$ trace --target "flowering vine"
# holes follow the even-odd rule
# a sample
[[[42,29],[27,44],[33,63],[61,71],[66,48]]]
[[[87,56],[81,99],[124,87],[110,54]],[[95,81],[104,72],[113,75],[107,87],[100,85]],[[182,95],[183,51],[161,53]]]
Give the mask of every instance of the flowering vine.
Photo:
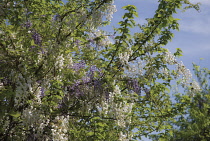
[[[200,90],[195,81],[190,80],[191,75],[188,69],[184,66],[182,62],[178,62],[175,58],[180,55],[180,50],[173,54],[163,47],[173,37],[172,30],[178,29],[178,21],[172,16],[183,3],[191,6],[195,6],[187,0],[171,1],[160,0],[159,5],[153,18],[148,19],[145,25],[137,26],[134,19],[138,14],[135,6],[131,5],[123,7],[126,12],[119,23],[119,27],[114,29],[114,33],[107,33],[100,28],[108,25],[111,21],[113,13],[116,12],[116,6],[113,4],[114,0],[83,0],[62,2],[58,0],[14,1],[0,1],[0,20],[0,64],[2,69],[0,73],[0,105],[3,110],[0,113],[0,140],[78,140],[131,140],[139,138],[143,135],[148,135],[152,132],[167,128],[167,120],[177,113],[173,108],[169,93],[169,88],[171,85],[171,81],[181,77],[181,83],[184,88],[190,88],[190,83],[196,90]],[[129,33],[131,28],[139,28],[139,32],[133,34]],[[175,66],[173,70],[169,70],[169,66]]]

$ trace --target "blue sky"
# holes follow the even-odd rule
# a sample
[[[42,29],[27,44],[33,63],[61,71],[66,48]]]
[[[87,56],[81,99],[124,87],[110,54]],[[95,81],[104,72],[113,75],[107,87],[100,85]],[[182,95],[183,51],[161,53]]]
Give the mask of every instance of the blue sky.
[[[179,24],[180,22],[180,31],[175,31],[174,33],[175,35],[173,39],[166,47],[167,48],[172,52],[174,52],[177,48],[181,48],[183,52],[183,56],[179,58],[180,62],[182,60],[186,67],[192,71],[192,64],[193,62],[203,67],[206,67],[210,69],[210,0],[191,0],[192,3],[202,2],[202,5],[200,7],[200,12],[197,11],[193,9],[190,9],[185,12],[181,12],[175,15],[176,17],[180,19]],[[110,25],[115,25],[120,21],[124,11],[124,10],[120,8],[122,7],[129,4],[131,5],[135,5],[137,7],[139,16],[136,20],[137,23],[143,23],[145,22],[145,18],[150,18],[153,16],[158,4],[157,1],[159,0],[115,0],[115,4],[117,8],[118,11],[113,15],[112,24]],[[150,141],[152,140],[146,138],[142,138],[142,141]],[[201,61],[200,58],[204,58]]]
[[[200,7],[200,12],[197,11],[193,9],[190,9],[185,12],[180,12],[174,16],[180,19],[179,24],[180,22],[180,31],[175,31],[175,36],[171,42],[166,46],[172,52],[174,52],[176,48],[181,48],[183,52],[183,56],[178,60],[184,61],[183,62],[186,66],[188,68],[192,70],[192,64],[193,62],[204,67],[206,67],[210,69],[210,0],[191,0],[192,4],[193,3],[201,2],[202,4]],[[113,24],[112,25],[116,24],[121,18],[124,12],[124,10],[120,7],[130,4],[130,5],[134,5],[136,6],[138,10],[139,16],[136,20],[137,23],[143,23],[145,22],[145,18],[149,18],[153,16],[158,4],[157,0],[115,0],[115,4],[118,10],[114,15],[112,20]],[[201,62],[200,58],[204,58]]]

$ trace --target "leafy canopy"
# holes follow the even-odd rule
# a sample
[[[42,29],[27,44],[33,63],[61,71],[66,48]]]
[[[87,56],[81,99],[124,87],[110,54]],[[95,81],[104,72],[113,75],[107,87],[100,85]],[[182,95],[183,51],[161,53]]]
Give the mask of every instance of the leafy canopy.
[[[179,49],[173,54],[164,47],[173,37],[172,31],[179,29],[178,19],[174,18],[172,15],[184,6],[197,8],[197,5],[193,5],[187,0],[159,0],[159,4],[153,18],[149,18],[144,25],[140,25],[136,24],[134,19],[138,16],[136,6],[130,5],[123,7],[125,14],[119,22],[119,28],[114,28],[112,33],[101,30],[101,27],[108,25],[111,21],[112,15],[116,10],[112,0],[70,0],[65,3],[59,0],[0,0],[0,65],[1,69],[0,76],[0,140],[111,140],[130,140],[141,139],[142,136],[147,136],[154,131],[158,132],[165,131],[164,135],[171,134],[170,129],[172,128],[168,121],[181,111],[183,105],[175,104],[171,101],[170,89],[172,80],[182,78],[180,81],[184,88],[189,88],[190,80],[190,74],[188,69],[181,63],[176,60],[176,57],[181,56],[181,50]],[[136,27],[137,32],[132,35],[129,30]],[[170,65],[174,69],[169,69]]]

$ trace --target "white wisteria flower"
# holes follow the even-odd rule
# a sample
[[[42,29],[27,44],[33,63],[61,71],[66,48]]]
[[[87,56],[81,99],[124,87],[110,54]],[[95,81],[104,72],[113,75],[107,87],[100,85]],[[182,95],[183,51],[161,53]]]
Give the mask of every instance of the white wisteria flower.
[[[129,61],[128,63],[130,57],[133,53],[133,49],[132,51],[129,47],[129,50],[127,52],[121,53],[119,54],[119,58],[122,64],[124,65],[128,65]]]

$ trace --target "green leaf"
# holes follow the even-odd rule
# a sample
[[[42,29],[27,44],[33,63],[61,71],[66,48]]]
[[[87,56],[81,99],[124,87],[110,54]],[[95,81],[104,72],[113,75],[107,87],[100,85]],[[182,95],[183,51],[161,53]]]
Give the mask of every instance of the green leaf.
[[[87,136],[93,136],[94,134],[94,132],[89,132],[88,131]]]
[[[16,118],[20,117],[21,115],[22,114],[18,112],[14,112],[14,111],[10,113],[10,115]]]

